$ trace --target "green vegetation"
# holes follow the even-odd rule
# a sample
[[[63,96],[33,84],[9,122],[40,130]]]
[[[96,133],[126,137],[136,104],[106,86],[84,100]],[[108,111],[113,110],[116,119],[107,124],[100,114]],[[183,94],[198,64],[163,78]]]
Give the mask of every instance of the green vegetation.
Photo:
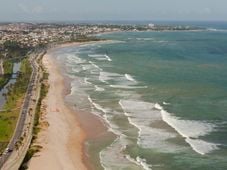
[[[40,130],[39,125],[40,122],[39,122],[42,112],[41,108],[43,99],[45,98],[48,92],[48,89],[49,87],[47,83],[48,77],[48,73],[44,72],[43,74],[43,78],[39,81],[41,81],[41,86],[40,95],[36,108],[35,119],[34,124],[33,135],[33,139],[31,140],[35,140],[36,139],[38,134]]]
[[[23,59],[26,55],[30,49],[29,48],[21,47],[18,42],[14,41],[5,41],[2,46],[1,48],[0,55],[0,60],[1,58],[4,62],[3,63],[4,73],[5,74],[0,76],[0,89],[4,87],[5,83],[6,85],[8,81],[9,81],[13,71],[13,60],[19,60],[19,61]]]
[[[26,55],[29,50],[31,50],[31,49],[23,47],[20,46],[18,42],[14,41],[5,41],[3,45],[3,46],[5,50],[6,52],[7,50],[6,57],[7,59],[12,58],[20,58]]]
[[[41,67],[41,68],[43,75],[41,80],[40,81],[41,83],[40,96],[38,100],[35,112],[35,117],[33,130],[33,134],[31,143],[28,151],[26,155],[20,168],[20,170],[25,170],[29,167],[27,167],[27,162],[32,158],[35,153],[39,152],[42,147],[38,145],[35,144],[35,140],[37,139],[38,134],[40,131],[40,126],[41,122],[40,121],[40,117],[41,117],[43,113],[42,112],[42,102],[43,100],[46,96],[48,92],[49,87],[47,82],[49,74],[46,72],[41,63],[42,58],[41,57],[38,61],[38,62]]]
[[[40,151],[41,147],[37,145],[30,147],[26,155],[20,168],[18,169],[20,170],[24,170],[28,169],[27,164],[27,162],[31,159],[34,154]]]
[[[3,51],[1,45],[0,47],[0,59],[3,59],[4,57],[3,53],[1,52]]]
[[[13,62],[9,61],[10,60],[5,60],[3,64],[4,72],[6,74],[12,74],[13,70]]]
[[[8,60],[5,60],[3,64],[4,72],[4,76],[3,74],[0,78],[0,89],[1,89],[3,88],[5,84],[7,84],[10,79],[13,72],[13,62]]]
[[[90,36],[77,34],[75,37],[74,34],[71,36],[71,41],[74,42],[83,42],[96,41],[100,41],[105,39],[101,39],[94,36]]]
[[[9,87],[9,90],[5,97],[6,97],[7,100],[5,104],[0,112],[0,153],[4,149],[13,134],[18,118],[23,100],[25,95],[32,70],[32,69],[28,60],[29,59],[24,59],[21,63],[20,73],[15,84]]]

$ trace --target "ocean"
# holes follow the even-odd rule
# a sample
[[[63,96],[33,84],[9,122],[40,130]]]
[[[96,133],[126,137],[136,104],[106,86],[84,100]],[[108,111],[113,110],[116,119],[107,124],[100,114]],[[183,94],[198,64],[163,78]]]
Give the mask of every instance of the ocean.
[[[100,163],[99,169],[124,170],[150,169],[155,170],[227,170],[227,30],[209,27],[206,31],[164,32],[127,32],[104,34],[99,36],[113,41],[61,48],[55,51],[56,58],[65,67],[65,75],[71,79],[71,93],[66,97],[66,101],[74,105],[78,109],[95,115],[104,121],[110,132],[114,133],[116,137],[111,143],[98,150],[92,150],[92,142],[87,141],[88,152],[97,155]]]

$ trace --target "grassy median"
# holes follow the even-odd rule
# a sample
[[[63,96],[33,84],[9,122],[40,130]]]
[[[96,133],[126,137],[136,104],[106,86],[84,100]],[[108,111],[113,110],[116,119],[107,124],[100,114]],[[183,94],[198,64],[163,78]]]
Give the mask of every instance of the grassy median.
[[[32,69],[28,60],[29,59],[23,59],[21,63],[20,73],[19,74],[15,84],[9,87],[9,91],[8,92],[5,96],[7,100],[5,104],[0,112],[0,154],[5,149],[14,132],[16,126],[20,111],[27,88],[30,78],[32,70]]]

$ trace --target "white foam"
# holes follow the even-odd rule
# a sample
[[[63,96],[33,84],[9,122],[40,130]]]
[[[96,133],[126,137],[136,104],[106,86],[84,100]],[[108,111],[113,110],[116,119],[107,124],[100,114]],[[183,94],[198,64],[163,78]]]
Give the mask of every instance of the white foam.
[[[100,156],[101,164],[102,165],[104,169],[127,169],[138,169],[151,170],[152,165],[147,164],[146,159],[143,159],[139,157],[136,157],[136,160],[135,160],[128,155],[123,155],[122,151],[125,149],[128,144],[128,143],[124,135],[120,134],[119,133],[119,137],[109,146],[100,152]]]
[[[73,55],[67,55],[67,61],[70,63],[81,64],[86,63],[86,60],[80,58],[80,57]]]
[[[78,73],[82,71],[82,69],[77,67],[78,68],[72,68],[72,72],[74,73]]]
[[[88,85],[92,85],[92,83],[88,81],[90,79],[85,77],[84,79],[84,83]]]
[[[164,102],[163,101],[163,105],[170,105],[170,103]]]
[[[152,148],[156,149],[156,148],[162,152],[175,152],[180,149],[180,148],[173,144],[167,142],[166,140],[172,138],[176,137],[177,134],[168,132],[164,129],[160,129],[154,128],[151,127],[151,124],[162,120],[161,116],[160,111],[156,110],[154,110],[155,104],[146,102],[129,100],[120,100],[119,103],[123,110],[124,110],[124,114],[128,117],[128,122],[139,129],[139,134],[137,142],[138,145],[144,148]]]
[[[130,155],[126,155],[126,158],[131,162],[135,164],[140,166],[140,162],[139,164],[137,161],[130,157]]]
[[[112,60],[109,56],[105,54],[104,56],[105,56],[108,61],[112,61]]]
[[[90,64],[101,71],[104,70],[102,69],[97,65],[91,61],[89,61]]]
[[[136,159],[137,163],[138,161],[139,163],[143,168],[145,170],[151,170],[151,165],[149,165],[146,163],[146,159],[143,159],[139,157],[137,157]]]
[[[112,132],[117,135],[120,136],[124,136],[121,131],[120,131],[118,126],[112,122],[111,121],[111,120],[113,116],[114,115],[108,114],[106,113],[111,110],[107,109],[106,110],[107,112],[103,115],[102,116],[102,117],[108,125],[108,127],[107,125],[108,131]]]
[[[95,103],[90,97],[89,95],[88,98],[88,99],[91,104],[98,110],[102,111],[103,113],[107,113],[108,110],[107,110],[99,105],[100,104]]]
[[[108,131],[112,132],[117,135],[120,136],[124,136],[121,131],[120,131],[118,126],[112,122],[111,121],[111,120],[113,116],[112,114],[107,114],[111,112],[112,113],[116,114],[116,112],[115,111],[111,111],[111,109],[102,107],[102,106],[94,102],[90,97],[89,95],[88,98],[88,99],[90,103],[95,107],[93,108],[92,109],[92,113],[101,118],[101,119],[104,123],[108,129]],[[101,112],[101,113],[99,112],[100,110]],[[93,109],[95,108],[96,110]],[[97,110],[99,111],[96,111]]]
[[[106,54],[90,54],[87,56],[94,58],[94,59],[102,61],[103,60],[112,61],[112,59]]]
[[[198,153],[203,155],[209,153],[214,150],[218,149],[218,144],[210,143],[206,141],[199,139],[199,137],[204,136],[214,131],[215,125],[207,122],[198,121],[192,120],[183,120],[177,117],[173,116],[169,113],[164,110],[158,103],[154,104],[145,102],[128,100],[121,100],[119,103],[124,111],[126,116],[128,117],[129,123],[138,128],[139,132],[138,144],[145,148],[152,148],[156,147],[163,148],[170,148],[166,151],[180,150],[185,149],[175,145],[167,142],[167,139],[174,138],[177,134],[172,132],[168,132],[164,129],[153,128],[149,125],[159,120],[163,120],[165,122],[171,127],[179,134],[184,137],[186,142],[189,144],[192,149]]]
[[[217,150],[218,149],[218,145],[216,144],[210,143],[199,139],[195,139],[187,138],[184,140],[191,146],[194,151],[202,155],[204,155],[213,151],[213,150]]]
[[[87,112],[87,109],[91,107],[91,106],[88,101],[87,96],[87,94],[84,88],[85,87],[87,88],[86,84],[85,86],[85,82],[84,78],[77,78],[79,77],[75,78],[74,79],[71,83],[71,93],[68,95],[66,97],[67,102],[68,102],[76,106],[76,108],[82,110],[86,110]],[[91,90],[93,88],[92,86]]]
[[[217,29],[213,28],[207,28],[207,31],[215,31],[216,33]]]
[[[200,122],[201,121],[186,120],[182,120],[176,117],[169,115],[171,114],[163,110],[161,110],[162,117],[164,121],[172,127],[182,136],[186,138],[190,137],[195,138],[197,138],[201,136],[206,136],[204,135],[208,134],[213,131],[214,126],[212,124],[208,123]]]
[[[168,43],[168,41],[162,40],[156,42],[160,43]]]
[[[90,64],[84,64],[83,63],[82,68],[84,71],[88,70],[92,70],[93,68],[94,67]]]
[[[128,89],[132,89],[147,88],[147,86],[137,86],[138,84],[134,78],[133,80],[133,77],[131,75],[127,74],[120,74],[116,73],[108,72],[101,71],[99,74],[99,79],[101,82],[110,83],[109,81],[111,81],[112,85],[109,86],[115,88]]]
[[[97,108],[92,108],[92,109],[91,113],[99,117],[100,119],[103,123],[105,126],[106,121],[105,123],[103,117],[103,112],[98,111],[100,110],[94,110]]]
[[[198,153],[203,155],[209,153],[214,150],[218,149],[218,144],[211,143],[198,139],[199,137],[204,136],[214,131],[215,125],[211,124],[211,123],[199,121],[191,120],[183,120],[177,117],[173,116],[169,113],[164,110],[159,104],[156,104],[155,107],[161,111],[162,118],[167,124],[173,128],[183,137],[184,137],[186,142],[190,145],[192,149]]]
[[[142,41],[140,40],[147,41],[154,40],[154,38],[136,38],[136,40]]]
[[[156,109],[161,110],[163,109],[157,102],[154,106]]]
[[[149,88],[146,86],[136,86],[122,85],[110,85],[110,87],[114,88],[127,89],[140,89]]]
[[[136,81],[131,75],[127,74],[125,74],[126,79],[133,82],[137,82]]]
[[[95,86],[95,91],[100,91],[98,92],[105,91],[105,89],[100,87],[96,85]]]
[[[107,82],[107,81],[121,77],[121,75],[116,73],[102,72],[100,72],[99,79],[101,82]]]
[[[227,32],[227,30],[225,29],[219,29],[211,28],[207,28],[206,31],[217,32]]]
[[[134,159],[129,156],[131,155],[126,155],[126,158],[131,162],[137,165],[142,167],[144,170],[151,170],[152,169],[152,165],[150,165],[146,163],[146,159],[143,159],[139,157],[135,158],[137,159],[135,161]]]
[[[142,168],[141,164],[136,161],[132,159],[130,161],[129,157],[130,158],[129,156],[125,156],[121,151],[125,141],[120,137],[118,137],[111,145],[101,151],[99,155],[100,157],[100,161],[103,168],[107,170],[118,169],[138,169],[138,170],[142,169]]]
[[[99,57],[103,57],[105,55],[101,54],[90,54],[87,56],[95,58]]]

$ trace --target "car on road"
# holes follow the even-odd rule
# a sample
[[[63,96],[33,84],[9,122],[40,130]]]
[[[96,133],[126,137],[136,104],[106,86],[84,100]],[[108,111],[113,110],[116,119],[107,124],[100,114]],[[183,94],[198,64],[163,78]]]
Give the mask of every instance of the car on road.
[[[6,148],[4,153],[9,153],[13,151],[12,149],[8,148]]]

